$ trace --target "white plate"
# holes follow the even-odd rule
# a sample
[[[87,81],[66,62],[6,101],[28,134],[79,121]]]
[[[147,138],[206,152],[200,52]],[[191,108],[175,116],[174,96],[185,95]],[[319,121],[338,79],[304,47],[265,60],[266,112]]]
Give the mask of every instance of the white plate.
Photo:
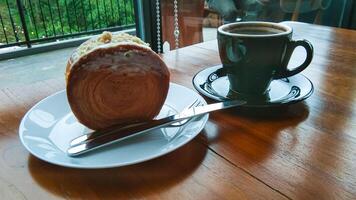
[[[66,167],[81,168],[108,168],[129,165],[149,160],[166,154],[182,146],[194,138],[204,127],[208,119],[208,114],[194,119],[182,127],[163,128],[124,140],[87,154],[81,157],[69,157],[66,153],[70,141],[74,138],[86,133],[90,130],[78,122],[71,111],[67,101],[66,92],[63,90],[44,99],[38,103],[26,113],[21,122],[19,129],[19,135],[22,143],[29,152],[38,158],[50,163]],[[198,94],[192,90],[176,84],[171,83],[166,101],[158,117],[164,117],[179,112],[192,103],[197,99],[206,105],[206,101]]]

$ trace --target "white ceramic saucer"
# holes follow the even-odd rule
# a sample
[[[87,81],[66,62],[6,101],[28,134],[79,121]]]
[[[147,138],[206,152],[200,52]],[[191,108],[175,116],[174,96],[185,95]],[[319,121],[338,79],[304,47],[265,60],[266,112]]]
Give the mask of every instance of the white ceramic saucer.
[[[208,119],[208,114],[198,117],[181,127],[177,127],[163,128],[124,140],[95,151],[84,156],[75,158],[67,156],[66,152],[72,139],[90,131],[90,130],[78,122],[71,111],[68,103],[65,91],[61,91],[44,99],[38,103],[26,113],[21,122],[19,129],[19,135],[22,143],[29,152],[38,158],[47,162],[61,166],[77,168],[105,168],[116,167],[134,164],[149,160],[166,154],[182,146],[194,138],[204,127]],[[198,99],[205,104],[207,103],[201,96],[192,90],[176,84],[171,83],[166,101],[158,117],[157,118],[163,117],[177,113]]]

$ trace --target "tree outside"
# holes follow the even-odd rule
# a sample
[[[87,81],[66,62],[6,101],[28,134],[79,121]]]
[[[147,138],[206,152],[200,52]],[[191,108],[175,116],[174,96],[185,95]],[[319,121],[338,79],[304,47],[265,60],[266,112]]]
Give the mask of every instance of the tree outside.
[[[125,26],[134,24],[135,20],[133,4],[133,0],[22,0],[22,8],[24,12],[26,25],[29,33],[30,40],[66,35],[69,36],[72,34],[113,27]],[[20,18],[18,6],[15,0],[0,0],[0,43],[4,44],[20,42],[25,40],[24,33]]]

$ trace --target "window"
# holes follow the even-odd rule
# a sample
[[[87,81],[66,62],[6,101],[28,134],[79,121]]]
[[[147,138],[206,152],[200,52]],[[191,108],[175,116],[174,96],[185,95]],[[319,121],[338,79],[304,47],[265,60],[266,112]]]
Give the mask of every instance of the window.
[[[15,49],[22,49],[25,47],[35,47],[41,44],[52,42],[60,42],[69,39],[78,38],[100,33],[105,30],[114,31],[125,31],[135,33],[135,23],[134,0],[15,0],[0,0],[0,52],[8,52]],[[73,45],[78,45],[79,42],[73,42]]]
[[[296,21],[331,26],[349,28],[355,28],[356,24],[355,9],[356,5],[354,0],[160,0],[161,18],[162,25],[161,30],[163,49],[173,49],[177,46],[181,47],[205,41],[216,39],[216,31],[217,27],[223,24],[239,21],[271,21],[275,22],[288,21]],[[179,31],[178,45],[176,45],[176,40],[177,26]],[[175,1],[179,12],[175,12]]]
[[[114,31],[126,31],[132,34],[136,34],[150,44],[155,51],[161,52],[215,39],[217,27],[223,24],[238,21],[245,21],[258,20],[279,22],[289,20],[348,28],[356,28],[356,19],[355,10],[356,4],[354,0],[15,0],[0,0],[0,60],[5,58],[2,53],[25,48],[35,49],[42,44],[50,42],[58,46],[46,47],[38,52],[50,49],[78,45],[88,38],[82,37],[100,33],[105,30]],[[66,41],[79,37],[63,46],[62,41]],[[11,53],[10,57],[17,56]]]

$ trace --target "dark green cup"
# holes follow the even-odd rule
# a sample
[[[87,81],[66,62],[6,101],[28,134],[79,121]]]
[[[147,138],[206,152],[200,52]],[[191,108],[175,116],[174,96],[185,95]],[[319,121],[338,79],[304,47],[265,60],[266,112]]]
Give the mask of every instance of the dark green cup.
[[[219,52],[222,64],[227,74],[230,84],[230,89],[235,92],[248,96],[265,95],[272,80],[289,77],[301,72],[311,63],[313,56],[313,46],[306,40],[292,40],[292,28],[282,24],[266,22],[240,22],[223,25],[218,28],[218,40]],[[294,50],[298,46],[304,47],[307,55],[305,61],[298,67],[291,70],[287,68],[289,61]]]

